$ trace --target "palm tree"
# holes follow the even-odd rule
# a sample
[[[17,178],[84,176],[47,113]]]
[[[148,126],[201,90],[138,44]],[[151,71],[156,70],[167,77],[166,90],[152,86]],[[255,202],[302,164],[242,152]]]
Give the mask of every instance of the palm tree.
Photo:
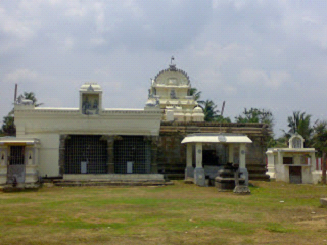
[[[207,100],[203,102],[203,105],[199,105],[202,107],[204,115],[204,120],[207,121],[214,121],[217,117],[218,115],[216,114],[220,111],[215,109],[217,108],[217,106],[212,100]]]
[[[310,124],[311,119],[311,115],[309,114],[306,115],[306,112],[294,111],[292,116],[287,117],[288,127],[290,128],[288,132],[283,131],[285,132],[284,133],[287,138],[290,138],[292,134],[298,133],[299,134],[306,140],[305,143],[306,146],[309,146],[312,135],[314,131]]]
[[[41,105],[43,105],[43,103],[36,104],[37,100],[36,96],[35,98],[35,93],[33,92],[24,92],[24,95],[25,99],[31,100],[33,101],[33,105],[34,103],[36,108],[37,107]]]
[[[198,101],[196,102],[200,105],[204,104],[204,101],[200,100],[201,94],[202,92],[197,90],[196,88],[190,88],[189,93],[190,96],[193,96],[195,101]]]

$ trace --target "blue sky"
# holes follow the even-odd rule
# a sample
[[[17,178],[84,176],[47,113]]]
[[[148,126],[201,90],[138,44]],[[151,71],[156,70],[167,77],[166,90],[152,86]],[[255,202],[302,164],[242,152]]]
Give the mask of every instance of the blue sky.
[[[202,99],[211,99],[220,107],[226,100],[225,115],[233,118],[242,112],[244,108],[258,107],[271,110],[275,118],[275,134],[281,135],[280,129],[287,129],[286,118],[296,110],[305,111],[313,116],[313,122],[317,119],[327,119],[327,14],[327,1],[291,1],[233,0],[197,1],[193,0],[141,1],[87,1],[41,0],[7,1],[0,1],[0,117],[2,118],[12,108],[14,89],[14,84],[18,83],[18,93],[34,91],[39,100],[47,107],[78,107],[78,89],[85,82],[98,82],[103,88],[103,105],[107,108],[143,108],[147,98],[147,90],[153,77],[162,69],[168,68],[172,54],[178,67],[185,70],[190,77],[192,85],[202,92]]]

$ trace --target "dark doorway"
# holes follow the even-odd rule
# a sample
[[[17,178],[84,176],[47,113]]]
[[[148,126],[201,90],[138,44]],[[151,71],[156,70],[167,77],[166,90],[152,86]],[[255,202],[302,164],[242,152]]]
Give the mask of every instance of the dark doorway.
[[[301,166],[289,166],[289,177],[290,183],[296,184],[300,184],[302,183],[301,172]]]
[[[205,165],[218,166],[219,160],[219,156],[218,158],[216,150],[203,150],[203,155],[202,157],[203,165]]]
[[[10,155],[8,163],[7,178],[7,183],[12,184],[13,182],[20,183],[25,183],[25,166],[26,168],[25,161],[25,146],[10,146]]]
[[[107,174],[107,141],[102,139],[100,135],[71,135],[66,139],[65,160],[65,174]]]

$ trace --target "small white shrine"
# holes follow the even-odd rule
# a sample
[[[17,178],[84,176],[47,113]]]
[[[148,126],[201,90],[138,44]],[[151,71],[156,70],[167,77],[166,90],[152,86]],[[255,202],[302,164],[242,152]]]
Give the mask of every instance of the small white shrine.
[[[191,87],[190,80],[186,72],[180,69],[177,69],[175,64],[171,64],[169,68],[164,70],[160,71],[154,79],[151,79],[151,87],[149,91],[148,99],[146,105],[147,108],[158,107],[163,110],[162,120],[167,121],[204,121],[204,114],[202,109],[195,100],[194,96],[190,95],[190,91]]]
[[[268,162],[268,174],[271,179],[276,179],[276,181],[281,181],[298,184],[317,184],[321,178],[321,174],[318,170],[317,172],[315,164],[316,162],[315,152],[315,148],[304,148],[303,146],[304,140],[302,136],[298,134],[294,134],[289,140],[289,148],[269,148],[267,152],[266,151]]]
[[[202,152],[203,154],[202,147],[203,144],[221,144],[227,147],[228,151],[228,161],[231,163],[239,163],[240,172],[242,176],[245,180],[245,184],[248,185],[248,172],[246,166],[246,144],[253,143],[246,135],[238,134],[227,134],[229,133],[211,134],[200,133],[186,136],[181,143],[183,144],[187,144],[187,160],[185,172],[185,179],[194,179],[194,183],[199,186],[205,186],[205,176],[208,174],[203,167],[202,161],[203,159]],[[193,158],[193,147],[195,147],[195,168],[192,160]],[[235,146],[238,151],[238,157],[235,157],[234,150]],[[216,166],[216,172],[218,173],[219,168],[220,167]]]

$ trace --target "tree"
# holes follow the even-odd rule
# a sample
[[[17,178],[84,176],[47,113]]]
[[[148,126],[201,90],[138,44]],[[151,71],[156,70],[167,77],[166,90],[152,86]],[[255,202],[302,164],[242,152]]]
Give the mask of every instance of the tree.
[[[200,99],[201,95],[202,92],[197,90],[196,88],[190,88],[189,93],[190,96],[194,96],[194,99],[197,101]]]
[[[8,114],[8,115],[3,117],[3,122],[2,129],[0,133],[1,135],[1,133],[8,136],[15,136],[16,134],[16,129],[14,123],[14,117],[13,112],[14,114],[14,109],[12,109]],[[43,104],[44,103],[41,103],[37,104],[37,99],[35,96],[34,92],[24,92],[24,95],[19,95],[22,97],[29,100],[32,100],[36,107],[37,107]]]
[[[201,105],[200,106],[202,107],[204,115],[204,120],[207,121],[215,121],[218,115],[219,110],[216,110],[217,106],[212,100],[207,100]]]
[[[231,123],[231,121],[230,117],[225,117],[221,115],[219,115],[215,117],[215,121],[222,123]]]
[[[10,113],[9,112],[7,116],[4,116],[3,120],[2,131],[4,135],[11,136],[15,136],[16,132],[16,129],[14,123],[14,116]]]
[[[35,93],[33,92],[24,92],[23,98],[24,97],[26,99],[31,100],[33,101],[33,105],[34,103],[36,108],[37,107],[41,105],[43,105],[43,103],[41,103],[37,104],[37,98],[35,97]]]
[[[314,128],[314,135],[312,140],[313,144],[313,146],[317,149],[319,157],[320,156],[322,156],[322,184],[326,184],[326,163],[327,143],[327,121],[322,121],[318,123],[317,123],[315,127]]]
[[[290,138],[292,134],[298,133],[299,134],[305,139],[305,146],[309,146],[311,143],[310,141],[314,130],[310,125],[311,121],[311,116],[310,114],[306,114],[306,112],[294,111],[292,116],[289,116],[287,119],[289,129],[288,133],[284,131],[285,137]]]
[[[250,108],[250,110],[247,110],[245,107],[244,110],[239,116],[235,117],[236,123],[261,123],[268,124],[271,128],[273,125],[273,123],[274,119],[271,111],[269,110],[254,108]]]

